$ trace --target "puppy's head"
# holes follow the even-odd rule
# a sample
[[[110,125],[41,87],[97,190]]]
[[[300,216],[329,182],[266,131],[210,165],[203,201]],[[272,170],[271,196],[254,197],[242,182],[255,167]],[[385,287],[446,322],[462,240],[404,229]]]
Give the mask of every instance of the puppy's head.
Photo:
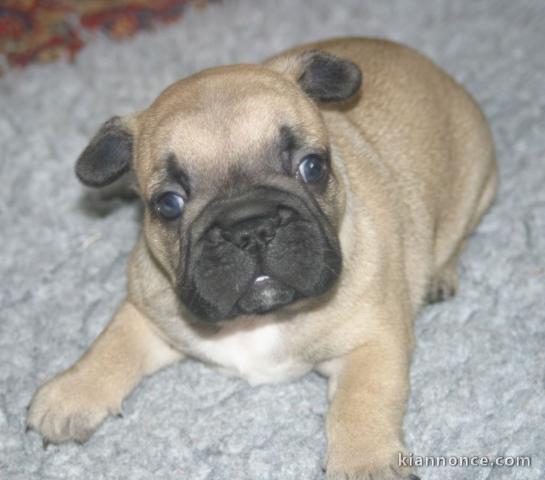
[[[315,102],[341,101],[353,96],[360,87],[361,75],[357,65],[324,52],[312,51],[298,54],[268,66],[242,65],[210,69],[180,81],[167,88],[147,110],[125,118],[115,117],[104,124],[77,162],[76,173],[84,184],[103,187],[130,170],[135,174],[138,190],[145,204],[144,234],[150,251],[170,279],[185,307],[200,321],[216,322],[246,314],[263,314],[300,300],[319,296],[333,286],[341,271],[342,259],[337,231],[342,212],[344,191],[333,168],[328,132]]]

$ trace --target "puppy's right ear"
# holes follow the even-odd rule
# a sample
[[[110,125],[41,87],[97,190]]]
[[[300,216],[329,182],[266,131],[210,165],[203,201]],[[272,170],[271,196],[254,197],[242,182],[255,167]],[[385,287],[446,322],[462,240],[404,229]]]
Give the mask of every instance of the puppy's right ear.
[[[80,156],[77,161],[75,168],[75,172],[78,178],[83,184],[93,187],[101,187],[111,184],[129,170],[132,164],[134,136],[128,121],[117,116],[104,123]]]
[[[308,50],[299,48],[286,53],[281,54],[266,61],[265,65],[288,76],[295,81],[308,96],[318,102],[336,102],[348,100],[357,94],[362,84],[362,73],[359,66],[348,59],[340,57],[324,51],[313,49]]]

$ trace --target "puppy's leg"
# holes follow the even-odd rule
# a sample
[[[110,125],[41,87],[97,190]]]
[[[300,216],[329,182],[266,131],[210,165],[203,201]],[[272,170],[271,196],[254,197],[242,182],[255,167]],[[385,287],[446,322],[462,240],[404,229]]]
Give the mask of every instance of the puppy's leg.
[[[120,413],[123,399],[128,395],[143,377],[181,358],[181,354],[173,350],[159,337],[150,321],[145,317],[127,300],[120,308],[110,323],[80,360],[74,365],[45,384],[34,394],[27,416],[27,426],[42,434],[45,442],[58,443],[71,440],[82,442],[88,439],[107,415]]]
[[[336,386],[327,420],[328,445],[327,480],[371,480],[416,479],[409,469],[399,464],[399,453],[404,451],[402,436],[402,423],[408,391],[408,371],[409,361],[408,346],[396,345],[390,341],[380,340],[374,342],[370,342],[346,355],[338,364],[338,371],[329,377]]]

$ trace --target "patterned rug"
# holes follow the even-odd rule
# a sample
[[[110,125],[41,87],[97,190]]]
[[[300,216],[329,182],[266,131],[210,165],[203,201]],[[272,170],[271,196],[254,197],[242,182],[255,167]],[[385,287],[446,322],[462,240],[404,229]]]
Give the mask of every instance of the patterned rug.
[[[174,22],[182,16],[185,7],[190,3],[203,8],[207,0],[0,0],[0,56],[4,67],[11,66],[23,67],[34,62],[49,62],[63,57],[73,59],[95,32],[99,31],[114,39],[119,39],[131,36],[140,30],[149,30],[158,25]]]

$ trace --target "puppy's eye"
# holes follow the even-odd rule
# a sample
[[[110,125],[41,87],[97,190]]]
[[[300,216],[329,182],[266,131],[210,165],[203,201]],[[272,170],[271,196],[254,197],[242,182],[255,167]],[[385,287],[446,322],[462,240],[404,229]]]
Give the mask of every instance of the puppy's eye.
[[[181,195],[175,192],[165,192],[159,196],[156,202],[156,208],[158,213],[164,218],[168,220],[173,220],[179,217],[182,213],[185,201]]]
[[[298,170],[303,180],[307,183],[315,183],[322,179],[325,173],[326,167],[323,159],[318,155],[314,154],[310,154],[304,157],[299,166]]]

